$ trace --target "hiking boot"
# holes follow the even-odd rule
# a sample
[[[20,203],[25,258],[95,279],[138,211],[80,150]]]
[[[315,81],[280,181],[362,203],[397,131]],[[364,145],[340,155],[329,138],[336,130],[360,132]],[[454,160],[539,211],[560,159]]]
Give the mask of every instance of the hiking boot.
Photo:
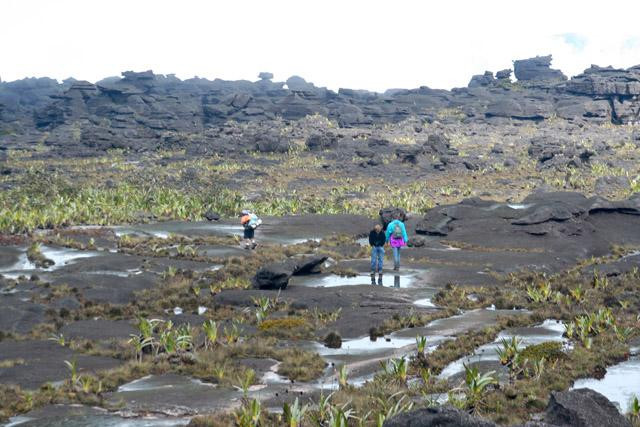
[[[376,284],[375,277],[375,272],[373,272],[370,274],[371,280],[371,284],[374,285]]]
[[[383,285],[383,280],[382,278],[383,276],[381,272],[378,276],[378,280],[377,284],[381,286]]]

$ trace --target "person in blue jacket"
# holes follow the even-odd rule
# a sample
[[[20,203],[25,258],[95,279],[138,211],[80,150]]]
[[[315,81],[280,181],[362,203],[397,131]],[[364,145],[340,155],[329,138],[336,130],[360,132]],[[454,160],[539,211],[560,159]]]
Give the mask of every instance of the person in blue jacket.
[[[400,215],[396,215],[393,220],[387,226],[385,235],[392,249],[394,261],[394,270],[399,270],[400,264],[400,254],[401,248],[407,245],[408,239],[405,226],[401,219]]]

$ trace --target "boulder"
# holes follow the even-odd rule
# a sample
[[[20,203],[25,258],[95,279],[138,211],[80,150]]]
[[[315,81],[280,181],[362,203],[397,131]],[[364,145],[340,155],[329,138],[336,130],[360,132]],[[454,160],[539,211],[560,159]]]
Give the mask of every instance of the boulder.
[[[497,72],[496,73],[496,79],[501,80],[506,80],[510,79],[511,73],[512,75],[512,70],[510,69],[504,69]]]
[[[485,71],[484,74],[477,75],[473,75],[468,85],[469,88],[478,87],[488,86],[494,83],[495,79],[493,73],[490,71]]]
[[[209,221],[218,221],[221,217],[219,213],[209,210],[204,213],[203,217]]]
[[[600,195],[612,195],[619,192],[629,189],[630,185],[630,179],[626,176],[604,176],[598,178],[595,183],[594,192]]]
[[[396,148],[396,156],[404,163],[417,164],[419,156],[424,153],[423,147],[416,145],[403,145],[403,146]]]
[[[257,137],[256,144],[256,150],[262,153],[285,153],[289,151],[290,147],[289,141],[277,135],[267,133],[267,134]]]
[[[555,426],[596,427],[632,427],[631,422],[619,413],[618,409],[605,397],[599,393],[590,389],[583,388],[562,392],[552,392],[548,405],[545,411],[544,418],[545,422]]]
[[[314,134],[308,137],[305,143],[306,147],[311,151],[317,151],[329,149],[335,147],[337,142],[337,137],[332,133],[328,133],[324,134]]]
[[[549,205],[544,205],[537,207],[532,213],[513,221],[512,224],[517,225],[533,225],[551,221],[555,221],[559,222],[571,219],[573,216],[572,212],[562,204],[558,203],[554,203]]]
[[[402,413],[391,418],[385,421],[383,427],[498,427],[495,423],[474,417],[465,412],[449,406],[441,407],[429,407]]]
[[[293,274],[293,270],[288,263],[273,263],[262,267],[258,270],[252,281],[253,288],[267,290],[282,290],[286,289]]]
[[[274,290],[283,290],[287,287],[292,276],[319,273],[323,263],[329,258],[326,256],[311,256],[307,257],[295,258],[282,262],[268,264],[260,268],[252,280],[252,286],[257,289]]]
[[[520,81],[537,80],[566,80],[567,78],[560,70],[550,69],[552,58],[551,54],[547,56],[537,56],[534,58],[514,61],[514,71],[516,79]]]

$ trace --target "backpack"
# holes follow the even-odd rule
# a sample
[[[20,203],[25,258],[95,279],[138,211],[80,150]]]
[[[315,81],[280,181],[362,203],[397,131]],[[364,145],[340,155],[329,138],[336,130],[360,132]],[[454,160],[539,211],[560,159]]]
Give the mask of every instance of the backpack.
[[[402,230],[399,224],[396,224],[393,230],[392,235],[394,238],[399,239],[403,238],[403,235]]]
[[[249,227],[253,229],[255,229],[259,227],[262,223],[262,220],[254,214],[251,214],[251,217],[249,223]]]

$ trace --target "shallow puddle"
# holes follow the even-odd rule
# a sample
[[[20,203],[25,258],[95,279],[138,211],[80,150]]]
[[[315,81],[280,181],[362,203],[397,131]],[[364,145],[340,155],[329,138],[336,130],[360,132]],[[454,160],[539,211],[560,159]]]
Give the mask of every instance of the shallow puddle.
[[[243,229],[242,225],[233,223],[209,222],[183,222],[169,221],[160,223],[135,225],[114,226],[112,228],[118,238],[124,235],[133,235],[145,237],[152,237],[166,239],[172,235],[193,236],[191,237],[208,235],[221,236],[237,236],[241,237],[243,234]],[[272,226],[266,224],[256,230],[255,238],[258,242],[262,241],[279,244],[288,245],[303,243],[309,240],[319,241],[322,236],[306,232],[296,236],[286,232],[286,225],[283,225],[283,231],[277,230]]]
[[[510,339],[514,336],[520,338],[520,348],[551,341],[556,342],[566,342],[565,338],[563,338],[564,328],[563,323],[552,319],[548,319],[541,324],[536,326],[523,328],[513,328],[501,331],[495,341],[477,348],[473,354],[462,358],[448,365],[440,374],[440,378],[449,378],[464,372],[464,365],[478,364],[485,367],[489,370],[498,366],[499,358],[496,350],[500,348],[502,339]]]
[[[349,277],[330,274],[324,274],[301,276],[294,276],[291,280],[291,285],[305,286],[310,287],[332,287],[343,286],[366,285],[372,285],[370,273],[361,273],[355,276]],[[399,272],[391,271],[382,273],[382,286],[386,287],[405,288],[414,286],[417,281],[417,277],[421,272],[417,270],[407,270]],[[375,286],[379,286],[378,281],[379,275],[375,276]]]
[[[47,268],[37,268],[32,262],[27,259],[27,248],[21,248],[21,252],[16,263],[12,265],[0,268],[0,274],[8,278],[15,279],[22,275],[26,276],[40,272],[50,272],[67,265],[71,264],[77,260],[85,258],[89,258],[99,256],[101,252],[93,251],[84,251],[68,248],[61,248],[51,247],[43,245],[40,250],[43,256],[53,261],[55,264]]]
[[[640,397],[640,358],[634,357],[622,363],[607,368],[607,374],[600,380],[594,378],[577,380],[572,387],[573,389],[582,388],[589,388],[602,394],[619,407],[619,408],[624,415],[629,411],[631,401],[634,396]]]

